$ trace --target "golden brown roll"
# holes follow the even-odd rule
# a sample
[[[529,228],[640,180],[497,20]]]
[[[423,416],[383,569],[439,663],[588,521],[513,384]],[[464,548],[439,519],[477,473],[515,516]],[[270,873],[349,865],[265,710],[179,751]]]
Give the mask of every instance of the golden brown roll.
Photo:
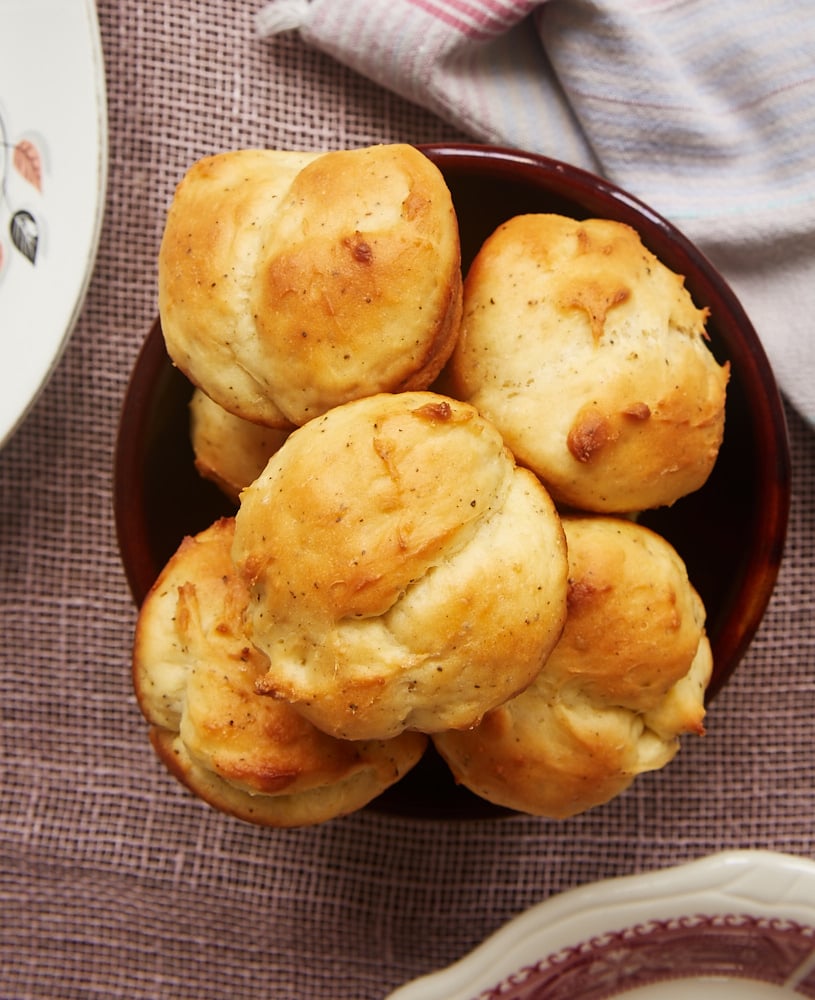
[[[216,808],[257,824],[286,827],[316,824],[360,808],[400,778],[421,758],[427,739],[411,732],[390,741],[342,742],[322,733],[286,704],[256,693],[255,682],[268,673],[269,661],[246,640],[241,619],[249,594],[230,561],[235,519],[222,519],[197,536],[186,538],[163,571],[141,607],[136,630],[132,671],[138,702],[150,726],[151,743],[168,768],[196,794]]]
[[[680,733],[703,733],[704,696],[712,670],[711,650],[704,628],[704,606],[688,579],[684,564],[669,542],[643,526],[622,518],[588,515],[563,517],[569,553],[568,616],[562,637],[534,682],[521,694],[487,715],[479,726],[467,732],[438,733],[433,740],[458,781],[487,800],[518,811],[555,818],[565,818],[606,802],[627,788],[638,773],[663,767],[678,752]]]
[[[472,407],[427,391],[370,396],[338,407],[293,432],[256,481],[242,494],[232,554],[251,591],[247,627],[253,642],[269,656],[271,666],[261,686],[273,696],[287,700],[319,728],[340,738],[387,739],[408,728],[428,732],[473,725],[488,711],[526,686],[536,675],[560,633],[565,615],[567,561],[561,521],[548,494],[532,474],[517,467],[496,429]]]
[[[596,219],[581,221],[546,214],[517,216],[500,226],[483,245],[467,275],[461,335],[448,367],[454,394],[470,401],[495,423],[519,461],[537,472],[557,503],[586,511],[624,513],[667,505],[704,484],[715,462],[723,435],[728,365],[720,366],[706,344],[706,310],[695,307],[681,277],[671,271],[643,246],[636,232],[622,223]]]
[[[190,436],[195,466],[200,475],[216,484],[226,496],[237,504],[240,492],[260,474],[271,456],[282,444],[290,432],[256,424],[230,413],[213,401],[197,387],[190,398]]]
[[[167,350],[176,365],[225,410],[252,421],[277,428],[299,425],[342,402],[376,392],[427,388],[448,358],[460,327],[462,290],[458,225],[448,188],[438,168],[413,146],[395,144],[319,154],[266,150],[239,150],[208,157],[193,165],[179,185],[169,210],[159,256],[159,311]]]

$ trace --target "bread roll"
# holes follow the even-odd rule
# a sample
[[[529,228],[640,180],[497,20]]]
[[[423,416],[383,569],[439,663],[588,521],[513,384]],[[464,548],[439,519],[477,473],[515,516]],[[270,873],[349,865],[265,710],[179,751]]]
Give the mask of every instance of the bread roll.
[[[346,739],[386,739],[409,728],[426,732],[473,726],[485,713],[525,687],[534,678],[559,635],[565,615],[567,561],[560,519],[548,494],[532,474],[517,467],[496,429],[471,406],[426,391],[371,396],[337,407],[294,432],[243,496],[236,520],[234,559],[251,592],[246,624],[253,642],[269,656],[270,669],[260,686],[271,695],[288,701],[324,732]]]
[[[150,726],[153,746],[170,771],[210,805],[247,821],[278,827],[312,825],[360,808],[393,783],[420,759],[427,740],[418,734],[406,733],[391,741],[342,742],[323,734],[285,703],[257,694],[254,684],[268,672],[268,660],[247,641],[241,620],[249,596],[231,561],[234,519],[223,519],[196,536],[185,539],[145,599],[138,618],[133,655],[133,675],[138,702]]]
[[[208,157],[192,166],[178,187],[169,210],[159,256],[159,312],[168,353],[178,367],[224,409],[253,422],[284,428],[301,424],[340,403],[377,392],[427,388],[447,360],[459,331],[461,312],[461,271],[458,226],[450,194],[438,168],[413,146],[398,144],[320,154],[265,150],[239,150]]]
[[[569,556],[568,618],[561,638],[534,682],[521,694],[490,713],[472,731],[438,734],[433,740],[458,781],[487,800],[518,811],[555,818],[568,817],[608,801],[628,787],[638,773],[663,767],[678,751],[680,733],[703,733],[704,696],[712,670],[711,649],[705,632],[703,603],[689,582],[683,562],[670,544],[657,534],[629,520],[603,516],[563,517]]]
[[[671,271],[644,247],[632,228],[613,221],[594,219],[578,221],[551,214],[517,216],[500,226],[483,245],[467,275],[462,332],[449,366],[453,394],[473,402],[499,429],[518,459],[538,474],[558,504],[586,511],[626,513],[670,504],[704,484],[716,459],[723,435],[728,364],[720,366],[706,344],[706,311],[694,305],[681,277]]]
[[[281,446],[289,432],[252,423],[229,412],[213,401],[201,390],[196,387],[190,400],[190,439],[193,450],[195,467],[201,476],[217,485],[226,496],[236,504],[241,490],[252,482],[262,471],[271,455]]]

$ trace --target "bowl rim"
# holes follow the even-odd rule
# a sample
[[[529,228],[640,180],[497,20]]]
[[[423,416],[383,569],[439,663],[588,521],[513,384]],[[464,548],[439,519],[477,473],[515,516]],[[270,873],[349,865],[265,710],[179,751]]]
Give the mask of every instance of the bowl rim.
[[[753,326],[729,284],[697,246],[672,223],[634,195],[611,182],[582,168],[540,154],[486,143],[441,143],[416,144],[441,170],[461,177],[483,175],[485,167],[495,177],[528,182],[551,194],[590,208],[585,214],[619,218],[635,227],[647,245],[653,241],[671,246],[669,266],[683,274],[689,270],[703,281],[706,300],[714,300],[741,336],[746,350],[740,360],[740,377],[748,385],[757,448],[774,472],[761,481],[756,501],[766,521],[759,545],[752,546],[743,569],[754,583],[750,589],[740,588],[729,606],[719,614],[734,626],[722,639],[717,655],[717,666],[706,696],[710,702],[731,676],[755,636],[775,588],[786,539],[791,495],[791,463],[784,405],[768,358]],[[134,508],[130,500],[139,490],[140,474],[146,458],[147,441],[127,432],[130,426],[144,427],[158,379],[170,363],[163,342],[159,318],[154,319],[131,370],[120,413],[114,454],[113,501],[117,539],[129,588],[137,607],[161,569],[153,560],[149,542],[150,532],[144,508]],[[141,374],[137,383],[132,377],[136,370]]]

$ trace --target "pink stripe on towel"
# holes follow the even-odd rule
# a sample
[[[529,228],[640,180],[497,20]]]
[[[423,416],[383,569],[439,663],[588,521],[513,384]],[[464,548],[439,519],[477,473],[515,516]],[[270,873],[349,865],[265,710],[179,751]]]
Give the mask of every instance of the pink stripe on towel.
[[[407,0],[411,5],[431,15],[471,39],[486,40],[502,33],[522,19],[538,5],[537,0],[523,0],[519,2],[496,0],[485,0],[479,3],[471,3],[466,0]]]

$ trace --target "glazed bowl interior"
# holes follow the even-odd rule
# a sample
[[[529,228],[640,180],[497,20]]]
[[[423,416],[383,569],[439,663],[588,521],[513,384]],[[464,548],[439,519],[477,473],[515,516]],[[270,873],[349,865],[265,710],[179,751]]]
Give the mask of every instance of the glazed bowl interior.
[[[714,698],[742,659],[766,609],[777,576],[786,533],[790,486],[789,450],[783,406],[766,356],[755,332],[734,294],[704,256],[673,226],[631,195],[585,171],[533,154],[475,145],[437,145],[420,147],[440,168],[452,193],[460,225],[464,271],[486,237],[504,220],[523,213],[552,212],[576,218],[601,217],[625,222],[637,230],[646,246],[671,269],[683,275],[696,305],[709,309],[710,348],[720,362],[731,362],[724,439],[714,471],[703,488],[667,508],[645,514],[640,519],[669,540],[685,561],[691,580],[705,603],[715,667],[707,698]],[[193,466],[187,408],[193,387],[167,358],[158,320],[148,334],[133,371],[122,410],[114,470],[114,504],[119,546],[129,586],[138,605],[184,536],[198,532],[234,510],[217,488],[200,477]],[[409,815],[455,816],[493,815],[501,811],[456,786],[445,767],[431,750],[417,767],[372,806]]]

